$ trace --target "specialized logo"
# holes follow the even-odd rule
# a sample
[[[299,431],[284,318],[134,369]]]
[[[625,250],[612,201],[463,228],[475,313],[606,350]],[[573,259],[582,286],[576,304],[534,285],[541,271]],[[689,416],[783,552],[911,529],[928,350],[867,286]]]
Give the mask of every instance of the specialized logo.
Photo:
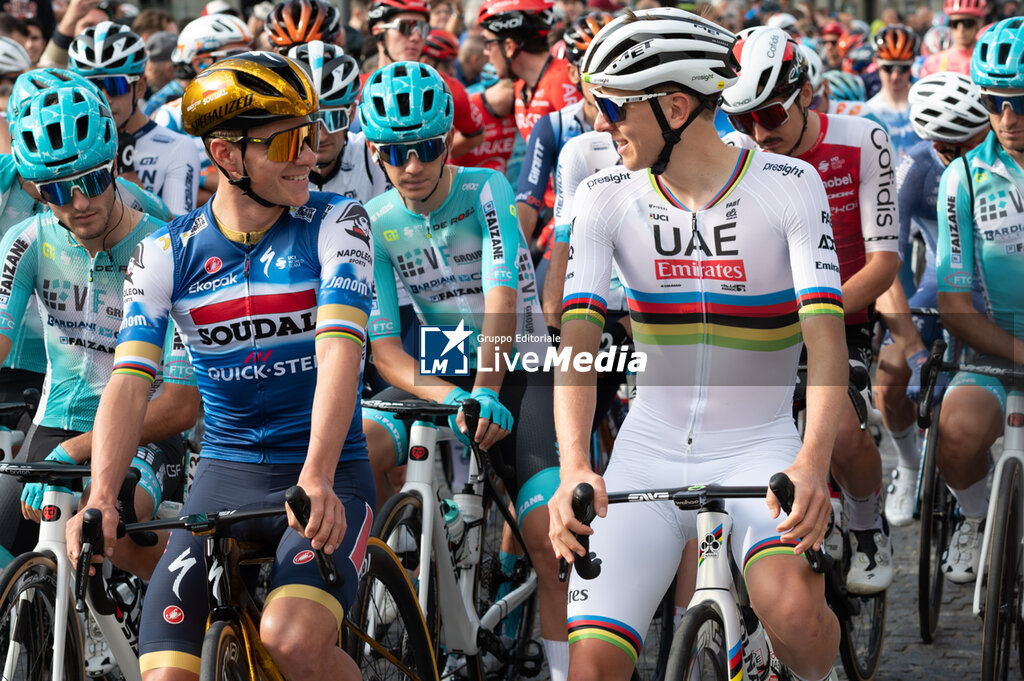
[[[196,558],[190,557],[191,547],[184,550],[179,556],[175,558],[167,568],[169,572],[178,573],[172,585],[172,589],[176,597],[181,600],[179,589],[181,582],[185,575],[197,562]],[[167,619],[167,611],[171,608],[167,608],[164,612],[165,619]],[[180,608],[178,620],[180,621],[181,617]]]
[[[181,608],[175,605],[169,605],[163,611],[163,619],[168,623],[174,625],[182,623],[184,619],[184,614]]]
[[[220,270],[223,264],[222,260],[219,258],[214,256],[207,259],[204,266],[205,271],[210,274],[214,274]]]
[[[465,329],[463,320],[456,326],[421,326],[420,331],[419,360],[419,374],[424,375],[449,376],[469,376],[469,361],[470,347],[466,340],[472,335],[472,331]]]
[[[292,562],[296,565],[301,565],[310,562],[314,557],[313,551],[309,550],[304,550],[295,555]]]

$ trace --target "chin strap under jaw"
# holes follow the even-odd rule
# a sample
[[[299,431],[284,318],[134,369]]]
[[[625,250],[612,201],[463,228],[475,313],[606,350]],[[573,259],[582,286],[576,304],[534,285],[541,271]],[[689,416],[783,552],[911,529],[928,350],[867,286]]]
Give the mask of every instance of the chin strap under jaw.
[[[680,141],[682,134],[688,127],[705,108],[709,108],[710,100],[702,97],[698,99],[698,104],[691,113],[683,125],[676,129],[671,128],[656,98],[647,100],[652,109],[657,120],[665,143],[657,159],[650,169],[651,173],[658,176],[665,172],[675,145]]]

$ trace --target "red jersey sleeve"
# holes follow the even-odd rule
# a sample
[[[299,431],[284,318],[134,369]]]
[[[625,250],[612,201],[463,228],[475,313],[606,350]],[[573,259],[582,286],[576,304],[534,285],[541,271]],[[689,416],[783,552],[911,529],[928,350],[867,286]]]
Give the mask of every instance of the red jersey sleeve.
[[[452,93],[454,109],[454,128],[468,138],[481,133],[484,129],[484,123],[483,116],[480,110],[470,99],[465,88],[459,81],[446,75],[442,75]]]

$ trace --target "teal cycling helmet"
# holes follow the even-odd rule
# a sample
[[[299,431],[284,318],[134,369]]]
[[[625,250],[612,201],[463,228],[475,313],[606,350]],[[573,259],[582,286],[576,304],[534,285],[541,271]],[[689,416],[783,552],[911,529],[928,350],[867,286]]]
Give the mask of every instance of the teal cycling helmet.
[[[973,52],[970,70],[972,81],[983,88],[1020,89],[1024,88],[1024,17],[1013,17],[999,22],[984,32],[979,38]]]
[[[863,81],[858,75],[833,70],[825,73],[825,80],[829,83],[830,95],[830,99],[838,101],[849,101],[860,102],[865,100],[866,96],[866,89]]]
[[[98,97],[101,101],[106,102],[105,97],[99,88],[92,82],[70,71],[58,68],[45,68],[27,72],[18,77],[13,86],[7,105],[7,116],[10,122],[20,118],[21,106],[37,93],[62,87],[71,86],[85,89]]]
[[[113,162],[117,154],[118,144],[114,121],[106,101],[87,90],[74,86],[66,86],[35,94],[22,104],[19,118],[10,122],[13,155],[19,175],[28,181],[45,182],[68,177]]]
[[[359,106],[360,121],[367,140],[380,144],[410,142],[439,137],[448,133],[453,123],[453,99],[447,84],[433,67],[417,62],[404,61],[393,63],[374,72],[365,84]]]
[[[97,77],[115,75],[143,75],[148,57],[143,39],[124,25],[109,21],[105,21],[86,29],[73,41],[68,51],[70,69],[84,77]]]

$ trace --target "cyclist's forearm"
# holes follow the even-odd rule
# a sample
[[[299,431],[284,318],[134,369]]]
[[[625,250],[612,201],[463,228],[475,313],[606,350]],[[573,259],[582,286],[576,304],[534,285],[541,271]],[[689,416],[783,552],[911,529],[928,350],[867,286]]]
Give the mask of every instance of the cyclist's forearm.
[[[309,450],[303,466],[303,474],[310,474],[332,482],[339,457],[347,436],[359,394],[358,385],[362,352],[360,346],[351,340],[340,338],[327,338],[316,341],[317,379],[312,408]]]
[[[821,315],[803,321],[802,327],[807,353],[808,376],[807,381],[807,408],[804,444],[799,457],[812,457],[810,463],[824,472],[827,471],[840,420],[847,394],[849,367],[842,319],[836,317]]]
[[[863,310],[878,299],[891,285],[900,267],[898,255],[892,252],[875,252],[866,254],[866,260],[865,265],[842,285],[843,308],[847,315]]]
[[[504,357],[510,356],[517,327],[516,302],[517,291],[513,288],[502,286],[491,289],[485,296],[485,312],[481,330],[481,337],[479,346],[480,360],[473,388],[488,388],[499,393],[507,368]]]
[[[880,314],[893,339],[903,352],[905,357],[909,357],[925,348],[910,313],[910,308],[901,282],[897,276],[888,290],[879,297],[876,303],[876,309]]]
[[[417,360],[405,352],[398,337],[383,337],[372,341],[372,349],[374,357],[374,364],[383,379],[392,386],[420,398],[440,402],[457,386],[438,377],[426,375],[420,376]]]
[[[549,264],[544,283],[542,306],[547,325],[558,329],[561,325],[561,319],[564,284],[568,261],[569,243],[556,243],[552,246]]]
[[[554,393],[554,418],[560,453],[561,468],[563,472],[589,467],[590,432],[596,405],[596,377],[594,372],[577,372],[571,357],[566,371],[556,370]],[[574,354],[580,352],[596,353],[600,342],[601,330],[597,325],[587,321],[574,320],[566,323],[562,329],[562,351]]]
[[[157,442],[181,433],[194,426],[198,417],[200,398],[197,387],[186,385],[165,383],[160,395],[148,403],[139,444]]]
[[[938,296],[939,308],[943,325],[954,336],[981,353],[997,356],[1019,363],[1024,363],[1024,342],[1003,329],[983,314],[974,309],[970,293],[947,292],[939,291]]]
[[[452,157],[460,157],[472,151],[485,140],[485,135],[483,129],[478,134],[468,137],[456,130],[453,139],[451,154]]]
[[[142,378],[114,373],[103,392],[94,422],[91,463],[92,476],[92,489],[90,502],[96,504],[115,504],[120,486],[138,446],[142,432],[150,383]]]
[[[0,335],[0,364],[5,362],[13,346],[12,340],[6,336]]]

